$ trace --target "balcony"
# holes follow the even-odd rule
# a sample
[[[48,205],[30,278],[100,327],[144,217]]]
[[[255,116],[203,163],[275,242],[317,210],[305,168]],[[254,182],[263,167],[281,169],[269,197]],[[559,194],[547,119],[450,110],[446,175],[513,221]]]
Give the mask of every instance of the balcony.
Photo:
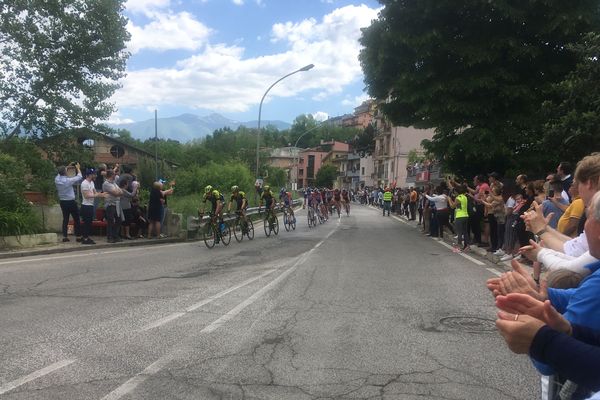
[[[407,174],[406,183],[414,183],[441,182],[443,179],[443,172],[440,163],[436,161],[426,164],[409,165],[407,168]]]

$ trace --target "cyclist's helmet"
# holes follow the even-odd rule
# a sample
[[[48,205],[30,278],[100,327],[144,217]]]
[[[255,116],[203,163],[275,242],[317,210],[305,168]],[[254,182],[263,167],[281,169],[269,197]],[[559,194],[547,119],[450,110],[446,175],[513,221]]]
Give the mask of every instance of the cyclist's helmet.
[[[280,194],[284,194],[286,191],[286,189],[282,187],[280,190]]]
[[[334,192],[338,193],[339,192],[340,192],[339,188],[335,188]]]
[[[207,194],[211,192],[212,192],[213,188],[211,185],[207,185],[204,189],[205,194]]]
[[[239,191],[239,186],[235,185],[231,187],[231,191],[234,193]]]
[[[269,191],[270,190],[270,186],[268,185],[266,185],[262,188],[266,191]]]

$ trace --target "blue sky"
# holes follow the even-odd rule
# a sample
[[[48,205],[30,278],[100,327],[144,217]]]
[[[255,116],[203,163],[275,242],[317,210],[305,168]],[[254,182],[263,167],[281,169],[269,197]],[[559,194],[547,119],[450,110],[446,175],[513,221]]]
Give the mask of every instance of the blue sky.
[[[110,118],[113,123],[153,119],[153,109],[157,109],[161,118],[189,112],[202,116],[215,112],[239,121],[257,120],[260,100],[266,89],[279,78],[308,64],[316,64],[312,70],[296,74],[277,84],[269,93],[263,105],[263,118],[291,122],[299,114],[312,114],[320,119],[349,113],[365,99],[363,77],[358,60],[360,28],[368,25],[376,17],[379,4],[374,0],[127,0],[125,13],[129,19],[128,29],[133,37],[127,48],[132,54],[128,63],[128,76],[122,81],[123,87],[112,97],[119,110]]]

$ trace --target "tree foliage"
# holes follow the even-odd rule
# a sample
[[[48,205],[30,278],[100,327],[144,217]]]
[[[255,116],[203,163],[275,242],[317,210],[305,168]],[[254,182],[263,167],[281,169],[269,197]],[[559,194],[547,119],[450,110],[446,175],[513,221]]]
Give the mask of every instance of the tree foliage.
[[[374,152],[375,148],[375,139],[376,131],[375,127],[370,123],[361,133],[355,136],[353,142],[353,146],[356,152],[362,157],[370,155]]]
[[[597,1],[587,0],[572,2],[529,2],[469,0],[435,0],[403,1],[379,0],[384,6],[377,20],[362,32],[361,43],[364,47],[360,55],[368,92],[373,98],[390,100],[381,107],[384,113],[395,125],[436,128],[436,135],[425,147],[443,160],[446,166],[459,173],[498,170],[529,164],[539,167],[541,158],[546,157],[536,145],[544,136],[541,108],[553,87],[575,68],[578,56],[567,45],[581,39],[584,33],[597,30],[599,9]]]
[[[600,149],[600,33],[589,33],[578,43],[569,46],[578,56],[579,62],[574,71],[568,74],[565,80],[553,86],[551,93],[553,96],[545,102],[543,110],[546,121],[545,127],[548,134],[544,136],[544,140],[540,144],[540,148],[548,153],[552,159],[556,159],[575,162],[592,151]]]
[[[124,0],[67,0],[57,1],[35,0],[1,0],[0,5],[0,125],[0,136],[14,136],[23,132],[38,136],[51,136],[69,127],[91,126],[98,120],[109,118],[114,109],[113,105],[107,101],[119,86],[117,80],[123,77],[128,54],[125,50],[125,43],[130,39],[126,27],[127,20],[122,14]]]
[[[337,169],[334,165],[328,164],[324,164],[319,170],[316,175],[315,184],[318,187],[323,187],[332,188],[335,181],[336,181],[338,173]]]

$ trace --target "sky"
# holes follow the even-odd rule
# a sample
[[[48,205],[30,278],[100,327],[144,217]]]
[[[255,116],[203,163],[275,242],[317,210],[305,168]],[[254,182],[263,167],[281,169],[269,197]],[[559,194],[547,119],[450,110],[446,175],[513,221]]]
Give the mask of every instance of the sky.
[[[159,117],[171,117],[186,113],[204,116],[214,112],[237,121],[257,120],[260,101],[268,87],[280,78],[309,64],[315,64],[313,69],[295,74],[276,84],[269,92],[262,105],[262,119],[292,122],[299,114],[311,114],[320,120],[349,113],[368,97],[364,90],[363,74],[358,60],[360,28],[369,26],[372,20],[377,18],[379,2],[372,0],[127,0],[125,14],[129,18],[128,29],[131,34],[128,50],[131,54],[127,68],[127,77],[121,81],[122,86],[111,99],[118,108],[108,122],[121,123],[152,119],[157,108]]]

